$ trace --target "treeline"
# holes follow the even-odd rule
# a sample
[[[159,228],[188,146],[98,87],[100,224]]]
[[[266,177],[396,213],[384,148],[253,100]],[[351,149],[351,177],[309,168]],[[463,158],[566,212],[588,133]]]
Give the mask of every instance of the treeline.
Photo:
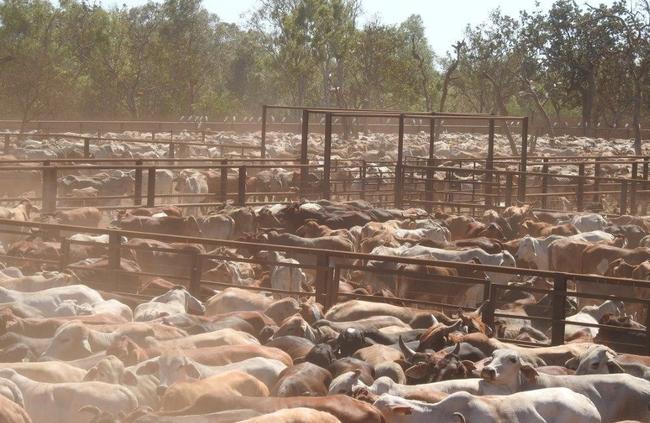
[[[557,0],[550,9],[524,12],[514,18],[494,10],[484,24],[467,28],[464,36],[442,56],[430,49],[422,20],[417,14],[394,26],[375,20],[360,25],[362,11],[358,0],[261,0],[243,26],[222,22],[197,0],[167,0],[138,7],[106,9],[84,1],[62,0],[56,5],[44,0],[4,0],[0,5],[0,111],[3,116],[28,120],[37,118],[174,119],[192,114],[217,118],[225,114],[258,113],[262,103],[277,103],[413,110],[524,113],[542,122],[577,116],[587,129],[599,123],[611,126],[632,120],[635,127],[650,113],[650,3],[646,0],[593,7],[566,0]]]

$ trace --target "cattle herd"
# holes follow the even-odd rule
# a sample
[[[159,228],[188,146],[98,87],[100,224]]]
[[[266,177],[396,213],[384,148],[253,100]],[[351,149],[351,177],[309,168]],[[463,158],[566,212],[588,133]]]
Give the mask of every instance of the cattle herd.
[[[170,195],[152,207],[129,206],[117,196],[133,194],[133,173],[103,170],[99,165],[83,165],[58,175],[57,186],[62,196],[112,197],[107,209],[59,200],[57,212],[42,212],[24,171],[14,170],[1,179],[0,236],[0,422],[68,423],[151,422],[243,422],[388,423],[597,422],[650,421],[650,360],[646,328],[650,291],[642,281],[650,280],[650,216],[541,211],[529,204],[494,208],[474,217],[441,210],[397,209],[361,201],[285,201],[271,195],[258,198],[260,205],[187,207]],[[155,174],[159,193],[213,194],[207,171],[192,170],[190,163],[187,169],[161,170]],[[54,143],[15,139],[10,156],[2,156],[0,169],[18,158],[69,158],[80,143],[61,139]],[[339,148],[339,154],[370,160],[392,159],[391,138],[373,135]],[[113,144],[92,151],[112,158],[164,156],[154,145]],[[300,137],[270,133],[267,151],[278,160],[296,155]],[[483,149],[470,136],[442,134],[442,153],[454,156],[452,144],[479,155]],[[279,166],[271,172],[248,175],[263,181],[277,181],[278,187],[264,185],[269,193],[291,184],[296,174]],[[551,154],[592,139],[570,139],[538,143],[539,150]],[[597,147],[612,154],[627,154],[621,143]],[[565,296],[558,296],[555,275],[565,275]],[[206,182],[205,191],[197,191],[196,182]],[[557,342],[557,312],[562,330]],[[199,162],[202,152],[188,151]],[[254,137],[244,137],[242,144],[252,144]],[[508,145],[502,138],[498,151]]]

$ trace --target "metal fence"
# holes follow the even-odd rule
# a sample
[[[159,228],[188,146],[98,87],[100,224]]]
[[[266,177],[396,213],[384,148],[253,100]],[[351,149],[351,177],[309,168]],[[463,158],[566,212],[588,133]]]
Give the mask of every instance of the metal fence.
[[[477,304],[489,299],[488,305],[483,308],[483,320],[493,328],[499,319],[522,319],[545,324],[549,329],[550,345],[564,344],[567,326],[594,327],[619,335],[600,341],[614,346],[619,350],[650,353],[650,298],[645,294],[639,294],[639,289],[648,294],[650,282],[645,281],[476,264],[314,249],[277,245],[116,230],[6,220],[0,219],[0,234],[23,236],[27,233],[61,243],[60,255],[50,258],[38,258],[8,254],[1,254],[0,259],[8,264],[32,263],[44,269],[69,270],[84,278],[83,282],[114,295],[136,295],[137,300],[144,300],[139,287],[156,277],[162,277],[186,286],[196,296],[205,298],[204,287],[234,287],[291,296],[313,297],[327,309],[340,301],[355,298],[410,306],[426,310],[458,311],[458,303],[445,301],[440,292],[445,291],[450,295],[471,290]],[[266,286],[245,286],[223,278],[205,276],[211,262],[218,261],[245,262],[265,266],[299,267],[309,273],[309,291],[275,290]],[[645,327],[623,327],[599,324],[573,323],[567,320],[566,302],[571,296],[586,301],[621,300],[629,307],[638,309],[637,315],[645,323]],[[195,251],[145,247],[148,252],[160,251],[184,257],[168,261],[182,265],[172,271],[130,271],[124,269],[125,260],[135,247],[123,244],[123,237],[158,240],[168,243],[187,243],[201,245],[214,251],[203,254]],[[69,236],[77,233],[108,235],[108,244],[97,244],[105,253],[107,260],[105,266],[89,268],[85,265],[73,263],[74,245],[80,241],[70,241]],[[519,291],[549,296],[548,308],[540,313],[524,316],[497,309],[505,301],[500,297],[505,292]],[[396,297],[381,297],[340,290],[340,280],[354,280],[353,272],[362,272],[362,279],[373,278],[391,281],[394,292],[403,293]],[[237,258],[218,249],[223,248],[250,251],[281,251],[287,255],[300,258],[298,265],[257,258]],[[551,281],[552,287],[508,286],[497,280],[520,280],[529,276]],[[435,267],[457,270],[459,276],[438,276],[420,271],[409,270],[408,266]],[[589,288],[576,291],[569,289],[582,284]],[[476,304],[467,304],[462,309],[468,310]],[[377,267],[372,263],[382,263]]]

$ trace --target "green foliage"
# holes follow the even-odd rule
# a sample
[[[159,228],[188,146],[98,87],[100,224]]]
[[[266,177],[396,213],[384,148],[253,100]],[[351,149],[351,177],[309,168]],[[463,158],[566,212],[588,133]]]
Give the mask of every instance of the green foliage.
[[[447,110],[541,115],[548,123],[552,117],[578,115],[588,128],[603,120],[604,124],[620,124],[631,117],[638,124],[650,109],[650,8],[648,0],[637,1],[633,7],[623,1],[606,6],[580,7],[574,0],[557,0],[548,11],[537,9],[512,18],[495,9],[483,24],[467,28],[465,35],[444,57],[437,57],[429,46],[421,16],[414,15],[394,26],[376,20],[360,25],[360,0],[260,0],[244,26],[224,22],[204,8],[200,0],[165,0],[131,8],[119,7],[107,9],[83,0],[60,0],[56,5],[45,0],[6,0],[0,3],[0,111],[4,116],[24,119],[45,118],[171,118],[190,115],[206,115],[212,118],[242,113],[257,114],[262,103],[277,103],[414,110]]]

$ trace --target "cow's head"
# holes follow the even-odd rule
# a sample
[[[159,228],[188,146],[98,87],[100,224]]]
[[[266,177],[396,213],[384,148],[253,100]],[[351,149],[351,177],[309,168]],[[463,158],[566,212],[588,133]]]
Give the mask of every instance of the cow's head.
[[[576,368],[576,374],[578,375],[587,374],[598,374],[621,373],[627,373],[615,359],[615,353],[610,349],[604,346],[595,346],[580,359],[577,368],[574,363],[579,360],[575,359],[568,360],[565,367],[570,368]]]
[[[71,322],[58,328],[48,346],[44,352],[42,357],[47,357],[52,359],[67,360],[73,360],[83,358],[93,354],[95,352],[92,347],[90,341],[90,331],[84,324],[77,322]]]
[[[510,386],[516,389],[519,383],[519,374],[527,378],[533,379],[539,375],[533,366],[525,361],[517,351],[504,349],[499,349],[494,351],[491,358],[486,362],[481,372],[481,377],[488,382],[495,384]]]

